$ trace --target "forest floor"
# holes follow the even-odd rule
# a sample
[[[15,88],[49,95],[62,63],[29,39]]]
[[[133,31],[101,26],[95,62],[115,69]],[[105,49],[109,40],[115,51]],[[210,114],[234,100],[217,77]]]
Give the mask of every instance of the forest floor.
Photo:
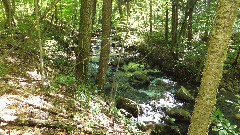
[[[1,121],[0,130],[0,135],[7,135],[49,135],[54,134],[54,135],[77,134],[121,134],[126,133],[127,129],[126,125],[122,124],[121,123],[119,118],[115,118],[107,113],[106,112],[110,110],[108,105],[98,96],[92,97],[89,102],[82,100],[78,100],[56,92],[50,92],[46,93],[40,91],[36,84],[31,84],[24,82],[20,82],[19,79],[13,79],[16,81],[10,80],[6,84],[3,80],[0,84],[1,93],[0,102],[0,123]]]

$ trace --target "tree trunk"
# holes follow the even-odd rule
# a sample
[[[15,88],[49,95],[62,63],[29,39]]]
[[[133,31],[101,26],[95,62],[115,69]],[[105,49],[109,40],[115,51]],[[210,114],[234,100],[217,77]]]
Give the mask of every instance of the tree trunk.
[[[150,37],[152,34],[152,24],[153,26],[152,21],[153,17],[152,12],[152,0],[150,0],[149,7],[150,9],[149,14],[149,18],[150,32]]]
[[[186,28],[187,24],[187,20],[188,20],[190,15],[192,15],[194,8],[198,1],[199,0],[188,0],[185,13],[184,16],[184,17],[181,24],[182,24],[180,29],[179,36],[180,38],[180,36],[185,37],[185,33],[187,26]]]
[[[178,17],[178,0],[173,0],[172,3],[172,28],[171,32],[172,36],[172,44],[171,42],[172,48],[172,53],[175,58],[177,58],[177,33]]]
[[[118,10],[120,15],[120,19],[123,19],[123,15],[122,6],[123,2],[122,1],[124,0],[118,0]]]
[[[14,17],[15,11],[15,0],[10,1],[12,0],[2,0],[6,14],[6,22],[5,26],[6,28],[12,26],[10,25],[15,25]]]
[[[91,3],[94,1],[90,0],[83,0],[81,1],[80,18],[80,25],[78,41],[78,46],[76,50],[76,74],[77,78],[80,82],[81,83],[87,83],[88,79],[88,69],[90,54],[91,37],[92,23],[92,8],[93,4]]]
[[[106,76],[106,72],[108,68],[109,57],[110,51],[110,41],[109,43],[111,28],[111,23],[112,5],[112,0],[105,0],[103,1],[102,18],[102,39],[101,48],[100,59],[100,63],[98,73],[98,80],[97,78],[99,88],[102,89],[104,89]]]
[[[168,24],[169,20],[168,15],[169,14],[168,11],[168,2],[166,2],[166,9],[165,22],[165,44],[168,45],[168,37],[169,29]]]
[[[193,12],[192,11],[189,15],[188,22],[188,47],[190,47],[191,46],[191,42],[193,37],[192,32],[192,16]]]
[[[95,23],[96,13],[97,4],[97,0],[93,0],[93,6],[92,10],[93,8],[92,13],[92,25],[96,24]]]
[[[44,52],[43,49],[41,35],[40,21],[39,10],[39,0],[34,0],[35,10],[36,19],[37,27],[36,26],[37,30],[38,39],[39,53],[39,65],[41,77],[41,87],[44,88],[45,75],[44,68],[43,53]]]
[[[206,60],[203,75],[199,92],[198,96],[192,116],[191,121],[189,128],[188,135],[208,135],[208,130],[210,123],[210,117],[212,113],[214,107],[216,103],[216,99],[217,91],[219,84],[220,79],[221,81],[224,62],[227,54],[228,45],[231,35],[232,29],[237,13],[238,9],[240,5],[240,0],[220,0],[218,6],[218,10],[217,10],[215,23],[212,30],[210,34],[209,46],[207,52]]]
[[[131,8],[130,0],[126,0],[127,15],[129,17],[130,16],[130,12]]]

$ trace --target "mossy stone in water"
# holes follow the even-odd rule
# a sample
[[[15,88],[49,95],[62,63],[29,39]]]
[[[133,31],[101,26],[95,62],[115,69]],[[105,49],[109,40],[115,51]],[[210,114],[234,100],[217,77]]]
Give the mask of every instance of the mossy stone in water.
[[[167,112],[168,116],[172,117],[176,119],[176,121],[183,122],[191,123],[190,122],[191,114],[187,111],[181,108],[172,108],[174,109],[169,109]]]
[[[144,86],[148,86],[150,83],[150,78],[143,72],[137,71],[135,72],[134,73],[132,77],[131,76],[131,81],[133,86],[139,86],[137,87]]]
[[[182,86],[181,87],[180,89],[179,89],[174,93],[176,98],[178,98],[178,99],[186,101],[191,102],[195,100],[194,98],[187,89]]]
[[[116,107],[119,109],[123,109],[127,111],[129,113],[134,117],[137,118],[135,117],[139,117],[137,116],[143,113],[142,107],[137,104],[137,103],[130,99],[121,97],[118,97],[116,101]]]

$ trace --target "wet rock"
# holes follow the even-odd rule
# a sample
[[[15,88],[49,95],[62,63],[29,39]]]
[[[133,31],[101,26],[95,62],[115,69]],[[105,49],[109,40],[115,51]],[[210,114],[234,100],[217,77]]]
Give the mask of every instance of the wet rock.
[[[175,93],[175,97],[181,100],[188,101],[189,102],[193,102],[195,99],[194,98],[187,89],[182,86],[181,87],[181,88],[176,91],[175,91],[174,95]]]
[[[131,82],[133,86],[138,88],[139,87],[144,87],[145,85],[145,87],[149,85],[150,83],[150,78],[143,72],[136,71],[132,76],[130,79]]]
[[[161,78],[157,78],[152,81],[151,82],[149,86],[149,89],[154,89],[162,91],[168,90],[173,86],[171,82],[167,82],[163,80],[165,79]]]
[[[118,109],[122,109],[126,110],[129,114],[127,115],[128,117],[132,116],[136,118],[139,115],[143,113],[143,110],[137,103],[130,99],[121,97],[118,97],[116,101],[116,106]],[[132,115],[129,115],[130,114]]]
[[[176,118],[174,119],[178,122],[185,123],[190,123],[191,114],[187,111],[181,108],[171,108],[173,109],[169,109],[167,112],[167,115],[170,117]]]

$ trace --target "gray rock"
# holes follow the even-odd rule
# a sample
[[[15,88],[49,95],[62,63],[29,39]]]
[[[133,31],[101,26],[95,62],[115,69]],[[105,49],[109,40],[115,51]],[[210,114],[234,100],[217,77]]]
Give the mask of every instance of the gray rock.
[[[130,79],[132,84],[134,87],[149,86],[150,82],[150,78],[144,73],[139,71],[136,71],[132,76]]]
[[[176,91],[175,91],[174,95],[175,93],[175,97],[181,100],[188,101],[189,102],[193,102],[195,99],[194,98],[187,89],[182,86],[181,87],[181,88]]]
[[[176,121],[181,122],[185,122],[190,123],[191,114],[187,111],[181,108],[171,108],[173,109],[169,109],[167,112],[167,114],[170,118],[171,117],[175,118]]]
[[[129,113],[134,117],[136,118],[139,115],[143,113],[143,111],[142,107],[132,100],[127,98],[119,97],[118,97],[116,101],[116,107],[119,109],[123,109],[127,111]],[[131,115],[126,115],[129,116]]]

